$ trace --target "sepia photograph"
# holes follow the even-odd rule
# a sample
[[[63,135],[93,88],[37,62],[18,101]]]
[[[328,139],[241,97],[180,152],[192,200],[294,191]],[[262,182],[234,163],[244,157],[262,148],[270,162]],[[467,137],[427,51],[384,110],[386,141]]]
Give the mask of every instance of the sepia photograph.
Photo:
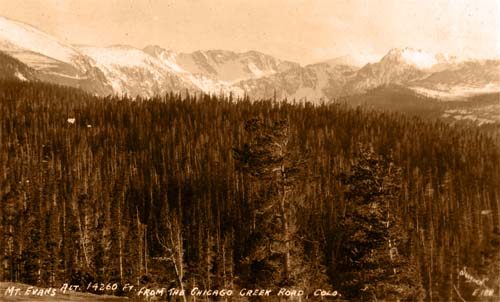
[[[0,302],[135,302],[158,301],[181,302],[414,302],[500,302],[500,0],[0,0]]]

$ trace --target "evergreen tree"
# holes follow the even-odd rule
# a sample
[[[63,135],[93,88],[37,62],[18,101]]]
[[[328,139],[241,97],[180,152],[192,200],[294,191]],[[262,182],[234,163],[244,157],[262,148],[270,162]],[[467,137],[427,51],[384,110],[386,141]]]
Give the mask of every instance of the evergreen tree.
[[[372,149],[360,147],[360,157],[352,168],[350,173],[340,175],[341,181],[345,187],[346,209],[345,217],[341,221],[339,226],[343,233],[340,245],[337,268],[335,272],[341,291],[347,298],[358,301],[423,301],[423,290],[416,265],[408,253],[408,237],[405,229],[397,213],[392,206],[400,197],[401,169],[395,166],[390,159],[385,159],[375,154]]]
[[[293,151],[289,144],[289,124],[285,121],[265,122],[260,119],[251,119],[245,124],[245,129],[249,134],[249,142],[245,143],[242,148],[234,148],[234,155],[238,162],[236,167],[248,177],[249,184],[248,191],[248,198],[246,208],[249,209],[250,224],[250,231],[245,246],[246,253],[242,261],[242,267],[245,272],[244,284],[264,287],[281,286],[293,287],[308,284],[307,267],[303,244],[298,235],[298,226],[297,219],[299,204],[296,195],[295,188],[300,178],[304,176],[305,159]]]

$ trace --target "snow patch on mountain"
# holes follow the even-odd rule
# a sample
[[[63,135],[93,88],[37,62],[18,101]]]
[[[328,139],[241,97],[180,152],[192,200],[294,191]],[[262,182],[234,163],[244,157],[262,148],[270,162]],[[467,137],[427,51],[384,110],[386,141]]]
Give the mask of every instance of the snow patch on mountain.
[[[248,66],[249,70],[253,73],[254,77],[258,78],[264,76],[272,74],[276,73],[275,72],[274,70],[268,71],[263,71],[256,66],[255,63],[251,62],[249,62],[247,66]]]
[[[178,65],[176,60],[177,54],[173,52],[164,52],[160,54],[160,60],[171,69],[176,72],[181,73],[188,73],[183,68]]]
[[[22,81],[28,81],[28,80],[23,74],[18,71],[17,70],[14,74],[14,76],[21,80]]]

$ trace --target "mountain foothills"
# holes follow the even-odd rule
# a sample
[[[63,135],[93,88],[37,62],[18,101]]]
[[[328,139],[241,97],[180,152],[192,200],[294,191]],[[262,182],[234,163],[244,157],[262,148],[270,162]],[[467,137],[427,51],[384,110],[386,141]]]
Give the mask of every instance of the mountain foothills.
[[[387,85],[399,85],[425,96],[442,100],[454,100],[481,94],[500,91],[500,60],[461,59],[443,54],[432,54],[408,48],[391,50],[377,62],[364,65],[357,59],[347,56],[304,66],[255,51],[240,53],[221,50],[196,51],[191,53],[180,53],[157,46],[150,46],[140,49],[124,45],[101,47],[71,45],[37,29],[27,24],[0,17],[0,51],[4,53],[1,60],[7,60],[6,54],[18,60],[4,74],[24,80],[36,79],[53,83],[81,88],[93,94],[102,95],[112,94],[147,97],[171,91],[175,92],[186,91],[216,94],[231,93],[236,96],[248,95],[256,99],[273,97],[317,101],[330,101],[347,96],[366,93],[375,88]]]

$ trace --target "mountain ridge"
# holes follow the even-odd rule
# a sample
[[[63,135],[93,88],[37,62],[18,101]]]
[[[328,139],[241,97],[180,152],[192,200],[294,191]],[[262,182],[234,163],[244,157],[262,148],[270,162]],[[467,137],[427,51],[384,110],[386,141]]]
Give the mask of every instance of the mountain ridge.
[[[199,50],[191,52],[177,52],[154,44],[141,48],[121,44],[103,47],[87,45],[70,45],[30,25],[0,16],[0,51],[26,65],[31,71],[24,70],[29,77],[19,74],[27,80],[35,79],[80,88],[98,95],[107,95],[111,94],[147,97],[172,91],[176,92],[183,91],[202,92],[211,94],[230,93],[236,96],[248,95],[256,99],[273,97],[331,101],[344,96],[362,94],[376,87],[392,84],[404,86],[419,94],[435,97],[444,100],[456,100],[484,93],[500,92],[500,59],[462,59],[446,54],[437,54],[411,48],[393,48],[377,61],[361,64],[359,59],[352,55],[343,56],[304,66],[254,50],[239,52],[227,50]],[[9,72],[15,77],[15,70]]]

